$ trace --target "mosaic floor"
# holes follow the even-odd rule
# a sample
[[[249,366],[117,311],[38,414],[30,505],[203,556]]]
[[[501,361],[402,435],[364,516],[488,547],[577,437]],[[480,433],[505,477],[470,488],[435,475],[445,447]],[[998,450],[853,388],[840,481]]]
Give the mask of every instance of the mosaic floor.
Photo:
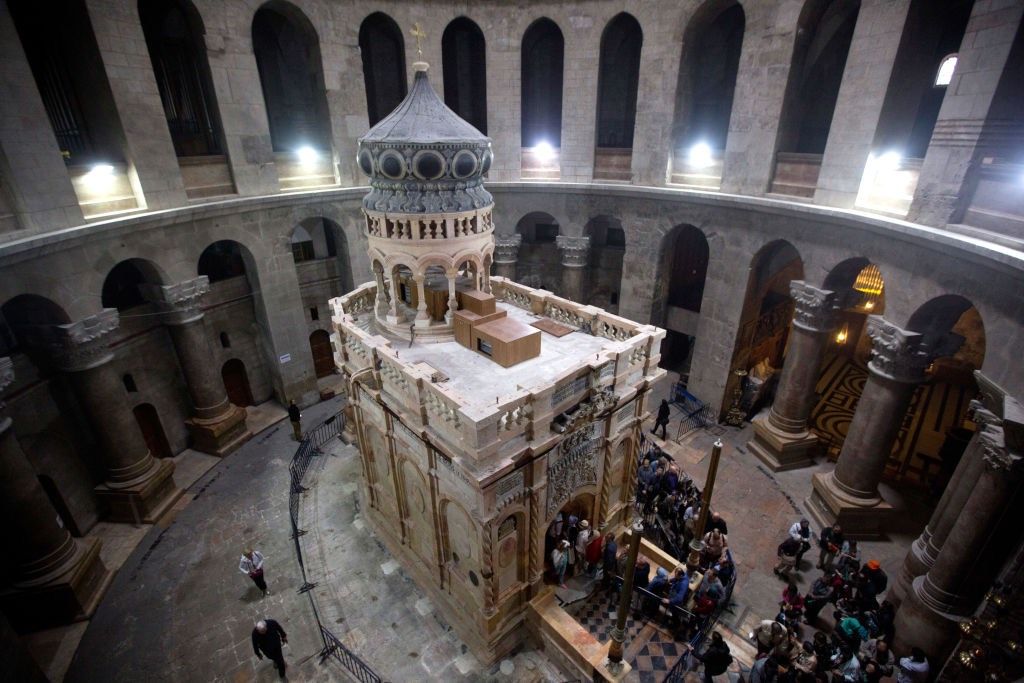
[[[929,485],[939,471],[941,462],[938,454],[948,430],[960,425],[974,392],[972,388],[942,382],[920,385],[914,394],[885,469],[885,479],[891,482],[921,487]],[[826,359],[816,389],[820,398],[812,413],[811,428],[825,440],[830,460],[837,460],[843,442],[850,428],[857,402],[867,381],[867,371],[865,367],[837,354]]]
[[[629,662],[641,683],[661,682],[667,673],[676,663],[683,651],[681,644],[675,641],[671,633],[653,621],[631,618],[627,618],[625,659]],[[610,602],[603,591],[598,591],[589,598],[567,608],[577,621],[602,643],[609,641],[609,633],[615,622],[616,604]]]

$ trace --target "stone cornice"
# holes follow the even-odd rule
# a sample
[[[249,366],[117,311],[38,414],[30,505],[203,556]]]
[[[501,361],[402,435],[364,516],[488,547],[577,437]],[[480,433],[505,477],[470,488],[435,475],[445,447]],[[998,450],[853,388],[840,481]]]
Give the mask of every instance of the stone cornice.
[[[925,372],[930,360],[922,344],[922,335],[902,329],[890,323],[880,316],[868,316],[868,333],[873,342],[872,353],[868,368],[875,374],[897,382],[910,383],[921,383],[925,377]]]
[[[820,206],[781,199],[728,194],[681,188],[592,183],[488,182],[487,186],[493,193],[589,195],[674,202],[692,205],[713,205],[724,210],[747,210],[842,226],[901,240],[948,255],[951,248],[958,256],[1015,277],[1024,273],[1024,255],[1012,249],[961,234],[883,216],[867,215],[859,211]],[[39,256],[38,250],[47,246],[47,252],[61,251],[96,239],[113,238],[130,233],[136,234],[151,229],[165,229],[171,225],[188,225],[194,221],[254,211],[288,207],[313,211],[318,204],[336,204],[343,201],[359,202],[370,188],[363,185],[345,188],[332,188],[290,193],[223,199],[158,211],[121,216],[39,234],[27,235],[0,245],[0,267]]]
[[[790,291],[795,303],[793,325],[814,332],[827,332],[832,330],[836,323],[836,314],[839,309],[839,298],[836,292],[815,287],[801,280],[795,280],[790,282]]]

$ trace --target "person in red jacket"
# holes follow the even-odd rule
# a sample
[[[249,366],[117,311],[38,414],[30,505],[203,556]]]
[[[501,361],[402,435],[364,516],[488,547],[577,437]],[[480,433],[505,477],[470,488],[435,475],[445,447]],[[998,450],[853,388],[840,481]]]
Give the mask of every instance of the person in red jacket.
[[[586,547],[585,554],[585,558],[588,576],[594,576],[602,557],[603,543],[603,538],[601,534],[595,532]]]

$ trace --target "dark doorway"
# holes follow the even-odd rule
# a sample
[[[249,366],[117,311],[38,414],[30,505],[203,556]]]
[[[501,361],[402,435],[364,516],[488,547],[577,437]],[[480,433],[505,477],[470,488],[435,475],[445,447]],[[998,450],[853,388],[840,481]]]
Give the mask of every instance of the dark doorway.
[[[315,372],[318,379],[324,377],[334,374],[335,369],[332,346],[329,333],[323,330],[316,330],[309,336],[309,341],[314,363]]]
[[[72,515],[61,493],[52,478],[46,475],[37,475],[41,486],[57,513],[64,527],[74,536],[79,537],[82,535],[74,520]]]
[[[245,365],[240,359],[235,358],[228,361],[223,365],[221,373],[226,392],[232,404],[243,407],[253,405],[254,403]]]
[[[136,405],[133,409],[137,424],[152,455],[158,458],[169,458],[173,456],[172,452],[157,411],[153,405],[148,403]]]

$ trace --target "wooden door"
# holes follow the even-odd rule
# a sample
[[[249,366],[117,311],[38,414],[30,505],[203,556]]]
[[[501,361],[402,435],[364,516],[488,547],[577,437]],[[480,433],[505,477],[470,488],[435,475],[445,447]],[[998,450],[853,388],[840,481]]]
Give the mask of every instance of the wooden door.
[[[314,363],[315,372],[318,379],[335,373],[335,367],[331,342],[329,333],[323,330],[316,330],[309,336],[309,341]]]

